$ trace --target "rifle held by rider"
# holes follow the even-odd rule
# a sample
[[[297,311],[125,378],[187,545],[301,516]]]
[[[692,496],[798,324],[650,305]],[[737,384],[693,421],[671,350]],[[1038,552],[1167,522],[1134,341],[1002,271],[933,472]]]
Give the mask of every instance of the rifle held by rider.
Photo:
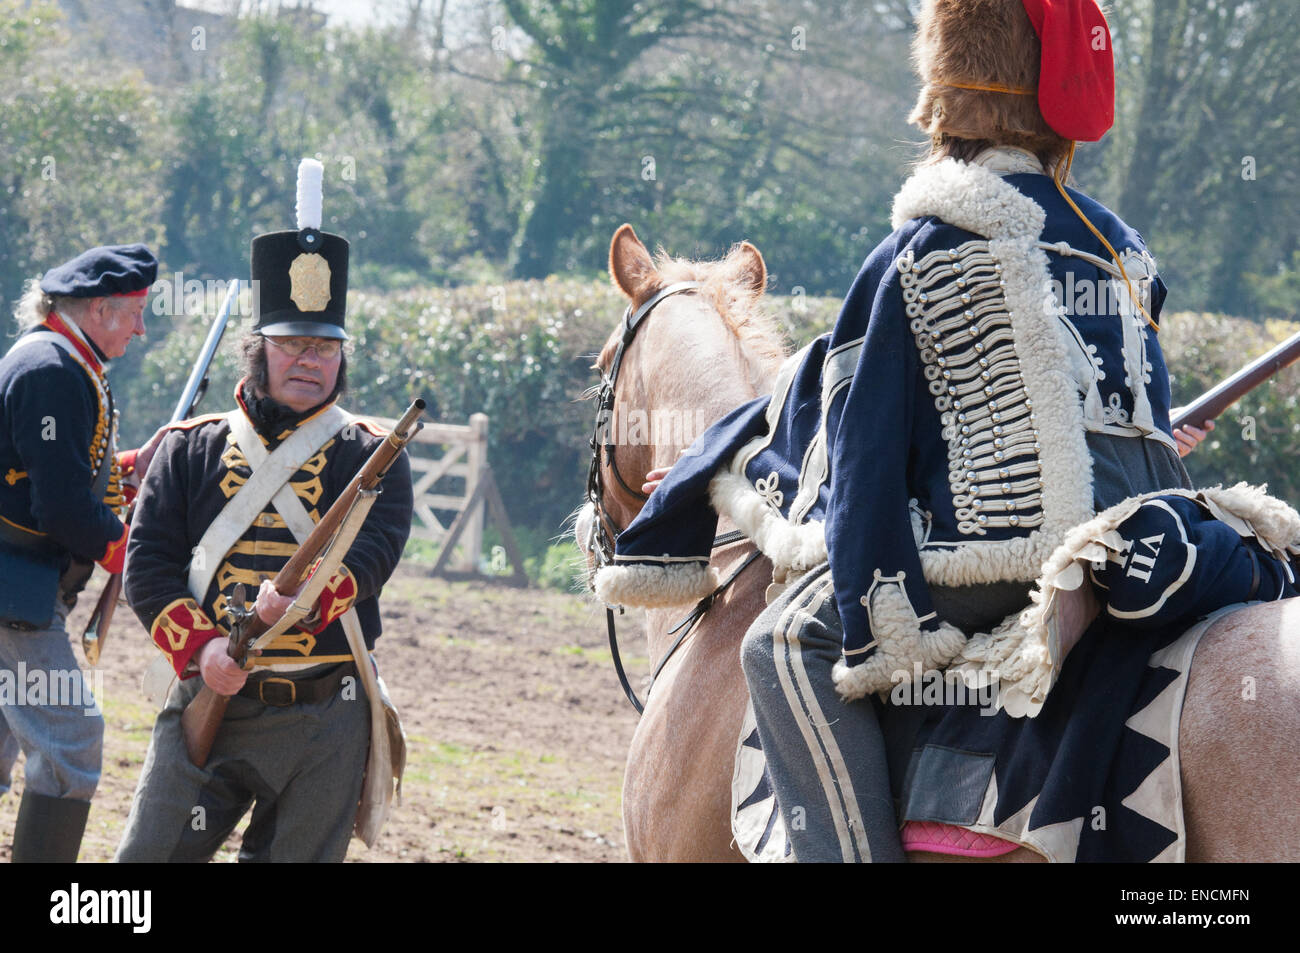
[[[1214,419],[1252,390],[1300,358],[1300,332],[1279,345],[1200,396],[1188,406],[1175,410],[1172,415],[1171,425],[1174,430],[1189,424],[1199,427],[1203,421]]]

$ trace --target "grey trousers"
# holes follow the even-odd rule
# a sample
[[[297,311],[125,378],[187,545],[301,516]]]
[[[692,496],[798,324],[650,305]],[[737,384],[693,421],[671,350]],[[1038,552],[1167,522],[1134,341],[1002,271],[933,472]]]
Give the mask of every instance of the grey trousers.
[[[900,862],[904,860],[889,782],[884,745],[871,698],[843,702],[834,688],[831,671],[842,654],[842,633],[828,566],[822,565],[794,583],[753,622],[742,643],[742,663],[753,702],[759,735],[776,797],[796,859],[801,862]]]
[[[253,812],[240,850],[240,862],[338,862],[344,859],[353,829],[369,745],[369,715],[365,692],[354,675],[339,692],[319,703],[275,707],[237,696],[232,698],[206,767],[195,768],[186,755],[180,721],[182,710],[203,684],[198,677],[174,685],[165,708],[159,715],[116,859],[120,862],[207,862],[251,807]]]
[[[26,755],[25,790],[50,797],[89,801],[96,790],[101,771],[104,720],[70,644],[65,625],[68,607],[58,598],[50,628],[26,632],[0,625],[0,731],[0,794],[10,789],[12,768],[21,749]]]

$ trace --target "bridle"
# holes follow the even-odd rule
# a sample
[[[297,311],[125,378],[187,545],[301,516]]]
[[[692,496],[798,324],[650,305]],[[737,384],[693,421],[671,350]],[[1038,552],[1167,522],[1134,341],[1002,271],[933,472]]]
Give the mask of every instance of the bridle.
[[[648,495],[628,485],[619,472],[615,459],[616,449],[613,414],[618,376],[624,355],[642,324],[658,304],[671,296],[700,288],[700,282],[688,281],[667,285],[634,310],[630,303],[623,316],[623,333],[607,373],[602,371],[600,388],[597,395],[597,415],[590,443],[592,454],[587,481],[586,494],[595,511],[587,541],[588,549],[594,560],[589,573],[589,587],[594,590],[594,576],[599,570],[614,563],[614,541],[623,529],[610,516],[605,506],[601,474],[602,466],[607,465],[620,488],[633,498],[643,502],[649,499]]]
[[[637,331],[656,306],[669,297],[700,288],[701,282],[687,281],[667,285],[636,309],[629,305],[623,316],[623,333],[607,373],[602,371],[600,388],[597,394],[597,416],[590,443],[592,455],[587,482],[586,497],[594,509],[587,539],[587,551],[593,559],[588,578],[588,586],[593,592],[595,575],[599,570],[615,563],[615,539],[623,530],[606,511],[601,473],[602,466],[607,466],[621,489],[633,498],[645,502],[650,496],[626,484],[616,465],[613,414],[618,375],[625,352],[634,339]],[[667,634],[681,633],[652,672],[650,687],[673,655],[713,603],[760,554],[756,548],[729,577],[697,604],[690,614]],[[613,662],[624,693],[639,715],[645,710],[630,684],[622,664],[617,642],[614,607],[606,606],[608,637]],[[714,537],[713,549],[744,539],[742,532],[735,531]]]

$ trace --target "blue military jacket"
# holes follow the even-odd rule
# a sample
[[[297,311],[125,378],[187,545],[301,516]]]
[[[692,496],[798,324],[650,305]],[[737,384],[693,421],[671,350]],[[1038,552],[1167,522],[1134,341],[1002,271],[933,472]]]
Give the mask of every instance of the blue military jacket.
[[[835,327],[786,362],[772,395],[737,409],[700,437],[617,541],[616,564],[597,575],[597,593],[607,602],[657,606],[688,601],[709,591],[708,559],[718,512],[732,519],[783,572],[807,570],[829,559],[844,635],[844,656],[835,676],[849,697],[888,688],[890,673],[915,661],[942,668],[965,639],[935,614],[929,587],[1032,580],[1069,530],[1094,515],[1093,470],[1087,434],[1144,442],[1177,457],[1169,421],[1169,380],[1155,329],[1166,291],[1141,237],[1106,208],[1075,191],[1070,196],[1121,257],[1128,280],[1029,153],[999,148],[970,163],[947,159],[918,170],[894,199],[893,232],[869,256],[849,292]]]
[[[109,546],[122,540],[125,527],[103,493],[94,493],[95,478],[106,455],[112,453],[114,414],[103,358],[75,326],[52,314],[44,324],[27,333],[0,361],[0,518],[5,524],[6,539],[47,541],[61,551],[64,564],[72,554],[88,562],[104,558]],[[110,503],[120,503],[119,487],[113,486],[108,493]],[[53,342],[54,335],[61,338],[66,347]]]

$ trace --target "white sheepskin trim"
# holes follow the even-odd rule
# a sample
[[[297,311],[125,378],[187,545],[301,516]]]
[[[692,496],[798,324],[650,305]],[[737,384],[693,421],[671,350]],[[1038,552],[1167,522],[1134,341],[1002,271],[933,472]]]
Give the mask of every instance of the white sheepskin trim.
[[[935,215],[948,223],[991,239],[1037,239],[1045,224],[1045,212],[1037,204],[989,170],[953,159],[946,159],[921,169],[908,179],[895,197],[891,219],[894,230],[913,218]]]
[[[1286,503],[1268,495],[1265,488],[1240,483],[1230,488],[1216,487],[1199,490],[1170,489],[1151,492],[1124,500],[1072,529],[1046,562],[1031,598],[1033,604],[1017,617],[1009,617],[991,633],[972,636],[952,663],[955,671],[996,674],[1001,682],[997,703],[1015,717],[1036,715],[1051,688],[1063,660],[1052,636],[1058,605],[1058,592],[1075,590],[1086,582],[1085,568],[1088,563],[1105,561],[1109,553],[1122,553],[1125,544],[1117,528],[1151,498],[1174,495],[1194,500],[1243,536],[1251,536],[1274,554],[1300,553],[1300,515]]]
[[[710,501],[720,516],[730,518],[741,532],[753,542],[778,570],[806,571],[824,562],[828,559],[823,522],[818,521],[796,524],[788,521],[769,505],[742,474],[724,468],[710,482]]]
[[[861,665],[849,666],[843,658],[835,664],[832,674],[838,692],[846,701],[860,698],[869,693],[886,692],[899,682],[910,682],[914,676],[914,665],[919,662],[922,672],[944,670],[966,641],[962,632],[945,622],[935,631],[922,631],[916,615],[901,588],[894,584],[878,587],[872,594],[870,612],[872,632],[876,645],[874,654]]]
[[[1055,679],[1056,673],[1046,639],[1030,638],[1024,621],[1030,610],[1006,617],[992,632],[971,637],[956,655],[949,669],[979,683],[985,678],[999,683],[994,698],[994,711],[1004,708],[1011,717],[1033,717],[1038,714]]]
[[[1065,311],[1053,292],[1047,256],[1037,245],[1046,215],[1034,201],[986,169],[949,159],[918,171],[899,192],[894,205],[894,227],[917,216],[936,215],[947,222],[988,238],[990,252],[1002,266],[1005,298],[1024,387],[1036,418],[1040,447],[1043,523],[1026,537],[989,543],[976,538],[950,549],[936,549],[920,552],[924,576],[932,585],[959,586],[1006,580],[1034,581],[1043,564],[1070,529],[1092,516],[1092,462],[1085,438],[1080,397],[1071,372],[1068,330],[1061,319]]]
[[[607,605],[620,605],[647,608],[666,608],[698,602],[715,589],[719,582],[716,569],[691,562],[683,562],[660,565],[641,564],[608,566],[597,572],[595,580],[595,592],[598,599]]]

